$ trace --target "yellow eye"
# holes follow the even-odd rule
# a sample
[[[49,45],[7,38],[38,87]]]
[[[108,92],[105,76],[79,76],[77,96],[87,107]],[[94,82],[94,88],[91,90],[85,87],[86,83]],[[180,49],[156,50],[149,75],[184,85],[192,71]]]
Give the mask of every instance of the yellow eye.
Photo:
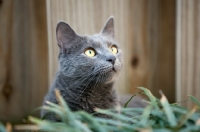
[[[110,52],[113,54],[117,54],[118,52],[118,50],[116,46],[112,46],[111,48],[110,46]]]
[[[91,57],[95,56],[96,54],[94,50],[92,49],[86,49],[84,53],[88,56]]]

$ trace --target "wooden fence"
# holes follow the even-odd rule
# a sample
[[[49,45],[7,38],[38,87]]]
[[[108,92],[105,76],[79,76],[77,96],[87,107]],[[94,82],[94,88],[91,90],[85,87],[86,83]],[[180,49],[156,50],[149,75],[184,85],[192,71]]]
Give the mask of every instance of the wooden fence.
[[[81,35],[98,33],[109,16],[113,15],[115,19],[116,40],[119,42],[124,54],[124,68],[116,84],[116,87],[120,94],[133,94],[137,92],[134,88],[141,86],[149,88],[155,95],[159,97],[158,90],[162,90],[168,98],[170,102],[178,101],[186,99],[188,94],[192,94],[200,98],[200,92],[199,87],[200,81],[200,66],[198,49],[200,46],[199,34],[200,30],[199,22],[200,18],[200,2],[197,0],[186,1],[188,0],[124,0],[85,0],[81,1],[75,0],[19,0],[2,0],[0,3],[0,60],[0,120],[18,121],[30,113],[35,108],[41,105],[44,96],[48,89],[48,87],[52,81],[57,69],[57,62],[58,48],[55,35],[55,29],[58,21],[63,20],[67,22],[77,33]]]
[[[36,107],[41,106],[44,95],[47,90],[48,84],[48,54],[46,16],[46,2],[42,0],[5,0],[1,1],[0,10],[0,62],[0,120],[3,121],[9,120],[12,121],[19,121],[26,116],[32,112]]]
[[[176,75],[176,100],[180,101],[185,100],[187,99],[187,95],[193,95],[199,99],[200,99],[200,1],[198,0],[178,0],[177,3],[177,25],[176,27],[177,31],[176,36],[177,34],[176,49],[176,70],[177,68]],[[188,103],[184,103],[187,104],[188,106]]]

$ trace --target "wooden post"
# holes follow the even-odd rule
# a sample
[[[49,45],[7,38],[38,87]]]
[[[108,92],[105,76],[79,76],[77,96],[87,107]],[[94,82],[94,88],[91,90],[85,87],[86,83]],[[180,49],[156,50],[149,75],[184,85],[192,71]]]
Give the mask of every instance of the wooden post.
[[[48,76],[47,50],[47,36],[46,13],[46,5],[45,1],[37,0],[3,0],[0,6],[0,30],[1,28],[0,37],[0,121],[20,121],[26,116],[31,113],[34,109],[42,105],[43,97],[47,90],[48,84],[47,76]]]
[[[177,83],[176,84],[177,89],[176,100],[178,101],[182,101],[186,100],[188,95],[193,95],[199,99],[200,99],[200,51],[199,53],[200,47],[200,1],[198,0],[177,0],[177,37],[178,35],[176,42],[177,42],[176,55],[176,67],[177,71],[176,76]],[[191,103],[187,103],[183,105],[191,106]]]

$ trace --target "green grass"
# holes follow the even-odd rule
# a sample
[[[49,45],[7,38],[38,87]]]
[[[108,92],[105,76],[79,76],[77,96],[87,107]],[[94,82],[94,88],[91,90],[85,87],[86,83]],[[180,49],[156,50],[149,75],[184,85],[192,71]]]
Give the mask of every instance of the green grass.
[[[39,126],[39,131],[48,132],[139,132],[196,132],[200,132],[200,102],[193,96],[189,95],[188,98],[194,103],[194,107],[190,109],[178,105],[178,103],[174,104],[170,104],[164,94],[161,91],[161,98],[159,99],[152,95],[152,94],[147,88],[139,87],[143,94],[144,94],[149,98],[148,105],[144,108],[121,108],[119,113],[114,109],[104,110],[100,109],[96,109],[97,113],[108,115],[113,118],[106,119],[104,118],[95,117],[83,111],[72,112],[69,108],[60,94],[59,91],[56,91],[57,100],[59,101],[59,105],[48,102],[49,106],[42,107],[45,109],[56,114],[63,122],[52,122],[33,117],[29,117],[29,120],[33,123]],[[0,123],[0,131],[4,129]]]
[[[157,99],[148,89],[141,87],[137,88],[143,91],[141,92],[146,95],[149,99],[148,106],[145,108],[120,108],[121,113],[117,113],[116,110],[112,109],[108,110],[96,109],[96,112],[103,114],[108,115],[113,118],[107,119],[103,118],[95,117],[83,111],[72,112],[70,110],[58,91],[56,92],[57,98],[61,105],[57,105],[49,102],[49,106],[43,108],[58,115],[62,121],[58,123],[51,122],[32,117],[29,118],[32,122],[38,125],[42,131],[75,132],[126,132],[143,131],[152,132],[150,131],[161,132],[186,132],[190,131],[195,132],[200,132],[200,112],[199,114],[200,103],[194,96],[188,95],[189,99],[194,102],[194,107],[190,110],[176,104],[169,104],[167,99],[163,93],[161,93],[161,98]]]

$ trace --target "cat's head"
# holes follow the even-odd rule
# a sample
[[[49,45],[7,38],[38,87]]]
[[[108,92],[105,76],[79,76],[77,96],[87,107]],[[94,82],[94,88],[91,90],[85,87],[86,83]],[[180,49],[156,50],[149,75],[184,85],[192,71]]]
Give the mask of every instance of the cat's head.
[[[61,73],[68,77],[75,78],[90,80],[102,82],[113,82],[115,78],[120,71],[122,67],[122,52],[118,45],[114,40],[114,18],[110,17],[107,21],[101,32],[97,34],[89,36],[83,36],[77,35],[73,29],[65,22],[58,22],[56,30],[56,35],[59,48],[60,46],[59,65],[59,69]]]

